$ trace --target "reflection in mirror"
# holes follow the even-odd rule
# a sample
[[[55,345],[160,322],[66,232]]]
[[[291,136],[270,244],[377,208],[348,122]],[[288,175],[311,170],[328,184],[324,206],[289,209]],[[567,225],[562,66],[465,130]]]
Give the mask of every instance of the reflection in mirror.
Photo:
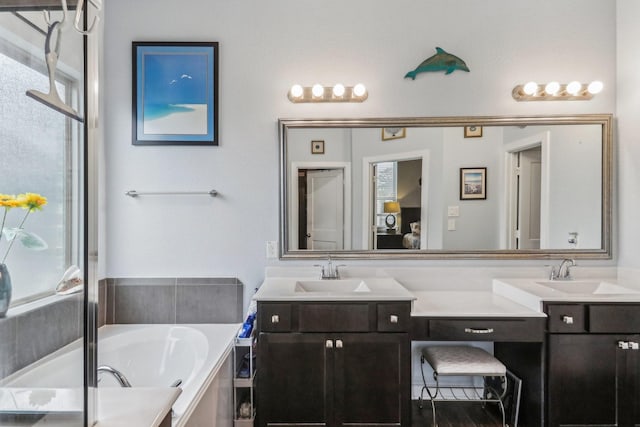
[[[282,186],[282,257],[321,256],[326,252],[346,257],[402,257],[407,258],[450,257],[577,256],[596,258],[610,258],[611,115],[584,115],[567,117],[461,117],[409,119],[315,120],[281,120]],[[321,140],[323,150],[312,149]]]

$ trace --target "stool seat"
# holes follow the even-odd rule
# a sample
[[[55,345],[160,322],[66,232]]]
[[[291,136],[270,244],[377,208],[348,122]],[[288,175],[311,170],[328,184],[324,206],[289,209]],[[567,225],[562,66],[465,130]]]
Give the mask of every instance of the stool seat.
[[[422,352],[425,359],[438,375],[463,376],[506,376],[506,367],[496,358],[484,350],[476,347],[466,346],[432,346],[430,347],[425,347]]]

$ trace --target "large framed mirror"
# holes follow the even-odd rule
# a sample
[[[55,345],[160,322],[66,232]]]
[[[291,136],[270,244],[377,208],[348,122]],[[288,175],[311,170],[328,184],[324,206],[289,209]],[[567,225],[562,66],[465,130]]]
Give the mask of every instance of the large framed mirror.
[[[449,258],[552,258],[565,257],[603,259],[611,258],[612,115],[391,118],[375,119],[280,119],[280,255],[282,259],[315,258],[379,258],[426,259]]]

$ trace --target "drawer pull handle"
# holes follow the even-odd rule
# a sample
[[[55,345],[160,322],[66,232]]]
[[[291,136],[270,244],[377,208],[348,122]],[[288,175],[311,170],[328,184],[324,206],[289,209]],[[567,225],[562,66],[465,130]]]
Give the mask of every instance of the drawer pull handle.
[[[494,328],[480,328],[482,329],[476,328],[465,328],[464,331],[465,333],[478,334],[490,334],[494,332]]]
[[[276,314],[271,316],[271,323],[275,324],[278,323],[279,323],[279,315]]]
[[[619,341],[618,344],[618,348],[622,349],[623,350],[628,350],[630,347],[630,343],[625,341]]]
[[[570,325],[574,323],[574,318],[571,316],[564,315],[562,318],[563,323]]]
[[[640,344],[636,342],[630,342],[629,341],[630,349],[635,350],[639,350],[640,348]]]
[[[343,348],[343,344],[342,340],[336,340],[336,348]]]
[[[325,348],[333,348],[333,341],[331,340],[326,340],[325,346],[327,347]]]
[[[399,319],[397,315],[390,315],[390,323],[392,323],[397,324]]]

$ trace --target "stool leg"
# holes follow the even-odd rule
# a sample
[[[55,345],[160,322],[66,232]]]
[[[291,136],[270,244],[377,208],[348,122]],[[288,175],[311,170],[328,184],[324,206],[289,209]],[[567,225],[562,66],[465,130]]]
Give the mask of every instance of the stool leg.
[[[425,360],[423,356],[421,356],[421,365],[420,365],[423,382],[423,386],[421,390],[420,398],[418,407],[422,409],[423,393],[425,390],[430,398],[432,410],[433,426],[437,427],[436,416],[435,404],[434,399],[437,395],[439,391],[439,384],[436,372],[434,370],[434,378],[436,381],[436,387],[435,394],[432,394],[431,391],[427,385],[423,367]]]

